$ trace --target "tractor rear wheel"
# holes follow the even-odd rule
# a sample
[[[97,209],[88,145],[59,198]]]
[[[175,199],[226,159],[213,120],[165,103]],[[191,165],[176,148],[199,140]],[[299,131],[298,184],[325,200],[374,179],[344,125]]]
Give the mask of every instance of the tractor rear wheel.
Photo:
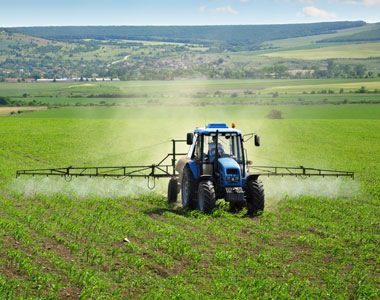
[[[167,198],[168,196],[168,202],[171,203],[177,202],[178,190],[178,182],[175,178],[171,178],[169,182],[168,189]]]
[[[196,191],[195,192],[196,187],[195,180],[189,167],[187,166],[186,166],[183,171],[181,189],[182,207],[187,208],[193,209],[194,207],[194,202]]]
[[[246,183],[246,187],[245,191],[246,195],[247,207],[248,215],[253,216],[253,215],[257,215],[259,212],[264,210],[264,205],[265,201],[264,190],[262,182],[259,180],[251,180]]]
[[[201,181],[198,187],[198,209],[203,212],[206,213],[210,213],[216,205],[216,201],[214,185],[211,181]]]

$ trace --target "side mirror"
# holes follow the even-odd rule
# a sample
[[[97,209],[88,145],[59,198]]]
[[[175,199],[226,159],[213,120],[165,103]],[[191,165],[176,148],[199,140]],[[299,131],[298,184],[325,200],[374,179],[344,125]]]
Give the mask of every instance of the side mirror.
[[[192,145],[193,141],[193,137],[194,137],[193,133],[187,133],[187,145]]]
[[[258,146],[256,147],[260,146],[260,138],[256,133],[254,139],[255,146]]]

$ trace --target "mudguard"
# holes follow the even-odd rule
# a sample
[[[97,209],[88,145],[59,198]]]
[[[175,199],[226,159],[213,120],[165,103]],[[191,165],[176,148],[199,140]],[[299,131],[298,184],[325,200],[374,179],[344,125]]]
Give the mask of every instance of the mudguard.
[[[199,179],[200,175],[200,174],[197,163],[194,161],[190,161],[188,162],[187,163],[188,167],[189,166],[194,178],[195,179]]]

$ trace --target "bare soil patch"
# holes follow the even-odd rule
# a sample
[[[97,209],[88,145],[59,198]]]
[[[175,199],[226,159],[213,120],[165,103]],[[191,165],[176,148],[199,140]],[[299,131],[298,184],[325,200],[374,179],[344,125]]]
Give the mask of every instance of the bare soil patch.
[[[12,115],[10,114],[13,112],[17,114],[19,113],[17,112],[23,112],[21,113],[39,111],[43,110],[47,110],[47,106],[22,106],[20,107],[0,107],[0,117]]]

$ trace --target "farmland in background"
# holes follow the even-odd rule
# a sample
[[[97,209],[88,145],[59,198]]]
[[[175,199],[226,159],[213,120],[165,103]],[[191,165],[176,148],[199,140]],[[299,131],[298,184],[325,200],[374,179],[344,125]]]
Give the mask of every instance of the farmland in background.
[[[169,105],[173,106],[186,105],[193,105],[197,106],[210,105],[274,105],[297,104],[306,105],[329,104],[364,104],[380,102],[380,82],[376,79],[319,79],[289,80],[270,79],[266,80],[197,80],[175,81],[142,81],[120,82],[94,82],[60,83],[0,83],[0,95],[6,96],[13,105],[55,106],[124,105],[134,105],[152,106]]]
[[[284,51],[265,54],[264,55],[268,56],[288,58],[294,58],[306,60],[321,60],[343,58],[357,58],[380,57],[380,43],[372,42],[374,43],[365,43],[352,45],[352,44],[334,46],[330,45],[327,47],[311,49],[296,50],[290,51]]]
[[[305,78],[379,78],[380,70],[378,44],[379,24],[370,24],[360,22],[330,22],[310,24],[273,25],[251,26],[151,26],[53,27],[0,28],[0,82],[12,77],[21,80],[33,78],[61,79],[66,78],[117,78],[123,80],[213,79],[211,78],[238,79]],[[305,70],[305,74],[288,73],[295,70]]]
[[[54,84],[0,84],[0,92],[14,100],[39,100],[73,104],[80,100],[84,104],[98,99],[87,95],[115,94],[139,95],[135,98],[102,98],[108,104],[118,100],[122,106],[108,107],[66,107],[0,118],[0,298],[117,298],[188,299],[235,298],[291,299],[298,298],[377,299],[380,286],[379,253],[380,185],[380,106],[376,104],[318,104],[319,97],[340,101],[346,98],[348,103],[364,100],[376,103],[379,94],[373,92],[380,87],[377,80],[342,80],[191,81]],[[66,181],[62,178],[15,178],[15,170],[25,169],[76,166],[146,164],[156,163],[171,150],[170,139],[183,139],[186,133],[210,122],[235,122],[244,133],[255,132],[261,136],[262,146],[256,149],[251,142],[246,143],[248,154],[254,164],[304,166],[355,171],[355,179],[263,179],[267,195],[265,212],[260,217],[248,218],[242,213],[230,213],[221,206],[210,215],[184,210],[178,205],[168,205],[165,198],[167,181],[159,180],[155,191],[148,190],[145,181],[91,179]],[[267,114],[273,109],[281,110],[283,119],[266,119]],[[372,93],[356,93],[363,86]],[[299,97],[315,105],[300,104]],[[251,103],[262,100],[262,106]],[[240,105],[239,100],[253,105]],[[122,243],[126,236],[131,243]],[[327,94],[316,94],[325,89]],[[179,98],[185,103],[178,106]]]

